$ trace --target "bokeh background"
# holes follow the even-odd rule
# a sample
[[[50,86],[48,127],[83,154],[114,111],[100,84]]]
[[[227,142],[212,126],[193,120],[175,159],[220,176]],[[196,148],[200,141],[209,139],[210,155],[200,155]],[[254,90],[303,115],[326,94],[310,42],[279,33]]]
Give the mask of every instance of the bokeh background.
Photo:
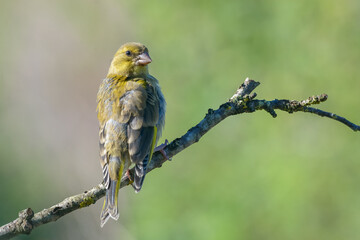
[[[260,99],[303,99],[315,94],[328,93],[329,100],[318,106],[360,124],[360,4],[359,0],[241,1],[172,1],[56,0],[1,0],[0,7],[0,226],[16,218],[18,211],[28,207],[38,211],[57,203],[67,197],[87,190],[101,181],[101,171],[98,159],[98,125],[96,117],[96,93],[100,82],[105,76],[113,55],[120,45],[128,41],[140,41],[148,46],[153,62],[150,66],[150,72],[159,79],[168,104],[166,123],[162,141],[179,137],[203,118],[209,108],[216,108],[230,97],[247,76],[263,83],[256,90]],[[227,118],[194,145],[157,170],[148,175],[143,190],[136,195],[130,187],[120,190],[120,218],[118,222],[110,221],[102,230],[98,224],[102,200],[88,208],[78,210],[52,223],[37,228],[28,236],[19,236],[18,239],[259,239],[360,239],[360,158],[359,135],[340,123],[305,113],[290,114],[279,112],[276,120],[264,111]]]

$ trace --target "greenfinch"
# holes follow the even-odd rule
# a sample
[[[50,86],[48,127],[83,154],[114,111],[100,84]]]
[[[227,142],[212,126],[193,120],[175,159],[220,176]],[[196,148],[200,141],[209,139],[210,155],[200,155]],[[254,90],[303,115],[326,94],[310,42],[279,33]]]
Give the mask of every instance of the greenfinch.
[[[102,228],[110,217],[116,220],[119,218],[118,203],[118,192],[122,176],[126,174],[131,164],[135,164],[135,172],[132,185],[137,193],[139,192],[142,186],[146,172],[146,166],[150,162],[154,148],[161,135],[165,120],[166,103],[157,79],[149,74],[148,68],[148,64],[152,62],[148,50],[143,44],[132,42],[122,45],[116,53],[112,61],[107,75],[100,85],[97,97],[97,112],[100,128],[99,132],[100,162],[102,167],[103,177],[103,183],[106,189],[106,194],[100,217]]]

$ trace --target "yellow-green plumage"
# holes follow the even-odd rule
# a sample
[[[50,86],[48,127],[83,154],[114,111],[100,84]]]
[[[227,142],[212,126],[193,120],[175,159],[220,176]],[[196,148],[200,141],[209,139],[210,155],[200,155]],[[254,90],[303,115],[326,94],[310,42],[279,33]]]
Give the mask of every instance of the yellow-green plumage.
[[[103,208],[101,215],[101,226],[103,226],[110,217],[118,219],[117,199],[119,184],[123,175],[128,169],[133,162],[135,165],[135,173],[133,186],[137,192],[140,191],[145,176],[147,163],[151,160],[153,150],[161,134],[165,118],[165,101],[157,80],[148,73],[148,65],[151,61],[147,49],[144,45],[137,43],[127,43],[120,47],[115,55],[108,72],[107,78],[104,79],[100,86],[97,98],[98,105],[97,108],[100,127],[99,135],[100,155],[100,162],[103,169],[104,183],[107,190]]]

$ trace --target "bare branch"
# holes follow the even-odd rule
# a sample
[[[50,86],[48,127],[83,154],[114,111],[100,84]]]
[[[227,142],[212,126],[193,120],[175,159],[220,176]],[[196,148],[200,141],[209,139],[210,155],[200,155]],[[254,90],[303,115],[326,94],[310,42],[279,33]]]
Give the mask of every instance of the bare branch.
[[[94,187],[88,191],[85,191],[84,193],[72,196],[65,199],[61,202],[49,208],[43,210],[35,214],[31,208],[27,208],[19,213],[19,217],[13,221],[1,227],[0,228],[0,239],[9,239],[19,234],[29,234],[34,228],[39,226],[50,222],[55,221],[61,217],[73,211],[81,208],[86,207],[94,203],[105,195],[105,189],[102,184],[97,185],[99,186]]]
[[[353,130],[356,131],[360,131],[360,126],[353,123],[344,118],[333,113],[328,112],[318,109],[309,107],[305,107],[304,110],[306,112],[312,113],[318,115],[322,117],[327,117],[333,119],[342,123],[349,127]]]
[[[227,102],[223,104],[216,110],[210,109],[202,121],[190,129],[181,137],[174,140],[163,149],[168,157],[171,158],[191,145],[199,141],[202,136],[224,119],[230,116],[245,113],[250,113],[259,110],[265,110],[274,117],[277,116],[275,109],[281,110],[290,113],[302,111],[315,114],[319,116],[331,118],[344,124],[355,131],[359,131],[360,127],[344,118],[332,113],[326,112],[309,106],[314,104],[318,104],[327,100],[328,96],[325,94],[309,97],[308,99],[300,101],[290,100],[280,100],[276,99],[271,101],[261,100],[255,100],[256,94],[251,92],[261,83],[247,78],[232,97]],[[20,234],[28,234],[36,227],[54,221],[67,214],[78,209],[89,206],[94,203],[105,195],[105,187],[100,183],[99,185],[81,194],[69,197],[65,199],[61,202],[47,209],[45,209],[35,214],[30,208],[24,210],[19,213],[19,218],[1,227],[0,228],[0,239],[8,239]],[[149,172],[156,168],[161,167],[166,160],[160,152],[156,152],[153,156],[152,160],[146,172]],[[123,177],[121,183],[120,188],[124,187],[130,184],[129,178]],[[130,169],[130,176],[133,176],[134,169]]]

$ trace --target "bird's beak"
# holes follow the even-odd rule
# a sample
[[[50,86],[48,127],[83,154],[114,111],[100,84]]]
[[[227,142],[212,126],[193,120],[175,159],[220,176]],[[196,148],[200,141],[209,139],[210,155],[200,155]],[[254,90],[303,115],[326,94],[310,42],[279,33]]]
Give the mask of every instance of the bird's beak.
[[[136,61],[136,65],[142,65],[144,66],[152,62],[152,60],[149,55],[149,54],[145,52],[146,53],[143,53],[139,55],[137,60]]]

